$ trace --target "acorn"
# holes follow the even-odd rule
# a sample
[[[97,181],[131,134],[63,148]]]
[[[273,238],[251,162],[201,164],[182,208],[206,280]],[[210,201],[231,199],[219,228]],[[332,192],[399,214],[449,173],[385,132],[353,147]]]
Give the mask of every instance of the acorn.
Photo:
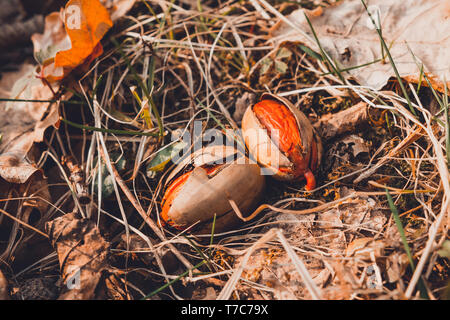
[[[283,181],[298,181],[306,179],[306,190],[313,190],[316,186],[315,173],[319,167],[323,150],[321,140],[306,115],[297,109],[287,100],[272,94],[265,93],[257,103],[248,107],[242,119],[242,131],[245,142],[251,156],[272,175],[275,179]]]
[[[265,177],[261,175],[260,168],[257,163],[251,161],[234,147],[226,146],[209,146],[195,152],[180,163],[176,167],[167,178],[160,216],[163,224],[179,230],[183,230],[196,223],[193,230],[197,233],[210,233],[212,229],[212,223],[216,214],[214,232],[218,233],[228,230],[242,222],[231,206],[230,200],[234,201],[243,216],[247,215],[255,206],[260,199],[265,185]]]

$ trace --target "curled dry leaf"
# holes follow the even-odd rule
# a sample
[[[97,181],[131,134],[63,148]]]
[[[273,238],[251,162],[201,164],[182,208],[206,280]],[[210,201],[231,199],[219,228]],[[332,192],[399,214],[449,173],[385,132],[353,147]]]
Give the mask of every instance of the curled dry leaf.
[[[57,52],[55,58],[55,66],[72,69],[79,65],[89,57],[94,58],[100,55],[103,51],[100,41],[113,24],[111,20],[108,12],[104,6],[97,0],[70,0],[66,5],[64,13],[64,21],[65,29],[71,41],[71,48],[67,50]]]
[[[370,120],[369,115],[369,110],[368,106],[365,102],[361,102],[348,109],[343,110],[333,114],[324,114],[313,126],[324,140],[332,139],[350,132],[355,132],[355,129],[362,128],[367,128]]]
[[[161,219],[167,224],[178,229],[183,229],[195,223],[200,222],[197,232],[211,232],[212,222],[216,214],[215,232],[220,232],[235,226],[240,220],[230,204],[230,200],[234,201],[238,208],[244,215],[252,209],[259,199],[264,188],[265,182],[264,176],[260,174],[260,169],[256,163],[250,163],[249,159],[239,153],[234,147],[216,146],[209,146],[198,151],[180,163],[168,177],[166,190],[162,203]]]
[[[30,151],[34,143],[43,141],[44,133],[48,127],[57,124],[59,115],[57,103],[52,105],[48,110],[49,102],[12,101],[8,102],[0,102],[0,111],[3,115],[0,118],[0,133],[2,137],[0,144],[0,177],[11,183],[22,184],[29,180],[34,174],[40,170],[31,162]],[[45,100],[52,99],[53,95],[52,89],[45,85],[41,80],[36,78],[34,74],[34,69],[32,65],[24,64],[19,71],[4,74],[0,82],[0,96],[10,96],[15,99],[34,100]],[[40,174],[40,181],[43,177]]]
[[[66,286],[64,290],[58,299],[71,300],[73,299],[80,300],[100,298],[98,295],[105,283],[104,280],[108,278],[109,270],[109,266],[108,262],[110,245],[101,235],[99,230],[93,221],[86,219],[77,219],[72,212],[56,219],[46,224],[46,231],[50,238],[52,244],[56,250],[58,255],[62,277]]]
[[[34,47],[35,57],[41,67],[41,75],[51,83],[61,80],[74,69],[79,66],[84,67],[88,67],[93,60],[102,54],[103,50],[100,41],[116,20],[123,16],[134,4],[136,0],[71,0],[66,3],[65,9],[60,12],[54,12],[48,15],[45,19],[45,29],[43,34],[35,34],[31,37]]]
[[[349,146],[352,151],[353,157],[356,158],[361,155],[367,154],[368,155],[370,151],[370,149],[366,141],[362,138],[356,135],[353,134],[348,136],[341,140],[341,142],[348,146]]]
[[[42,76],[50,82],[55,82],[62,79],[75,68],[81,65],[89,65],[94,59],[102,54],[103,50],[100,41],[113,24],[105,7],[97,0],[71,0],[67,2],[65,9],[61,13],[55,12],[48,15],[45,20],[45,29],[43,34],[36,34],[32,36],[34,47],[35,55],[42,68],[41,72]]]
[[[34,48],[34,55],[36,60],[41,66],[41,75],[53,82],[63,77],[63,69],[57,69],[54,64],[54,60],[57,52],[70,49],[71,45],[70,38],[66,32],[60,12],[54,12],[45,17],[45,24],[44,33],[40,34],[36,33],[31,38]]]
[[[275,178],[286,181],[299,180],[305,178],[307,182],[306,189],[311,190],[317,186],[313,172],[317,170],[320,164],[322,153],[322,143],[307,117],[287,100],[268,93],[262,95],[259,102],[248,107],[242,121],[243,136],[250,153],[260,164],[273,172]]]
[[[273,40],[278,43],[286,41],[301,42],[320,53],[320,50],[306,19],[304,13],[308,15],[322,47],[338,64],[340,69],[355,68],[348,71],[349,75],[355,79],[362,85],[371,86],[378,90],[384,86],[390,77],[395,76],[394,72],[387,58],[381,60],[386,53],[382,51],[379,36],[363,5],[360,0],[348,0],[322,10],[309,11],[301,9],[293,12],[287,18],[296,25],[298,29],[284,22],[280,23],[273,33]],[[379,14],[382,33],[401,77],[416,83],[423,79],[420,69],[423,62],[424,71],[428,76],[433,87],[444,93],[444,79],[450,87],[450,60],[447,55],[450,48],[450,21],[449,17],[450,5],[449,1],[433,0],[407,0],[403,1],[389,0],[371,0],[368,4],[369,11],[376,21]],[[428,84],[423,80],[424,85]]]
[[[24,64],[19,71],[4,73],[0,81],[0,97],[8,97],[24,101],[16,101],[0,102],[0,134],[2,138],[0,142],[0,180],[8,182],[2,189],[0,194],[5,197],[9,197],[14,194],[26,197],[31,195],[39,198],[25,202],[27,208],[25,215],[29,214],[33,208],[37,208],[43,217],[47,211],[49,205],[45,200],[50,201],[50,196],[46,180],[41,171],[34,163],[35,157],[33,150],[34,143],[43,141],[45,130],[49,127],[57,124],[59,120],[58,103],[51,104],[47,102],[33,102],[29,100],[46,100],[53,99],[53,91],[57,90],[56,86],[49,87],[36,77],[33,66],[29,64]]]

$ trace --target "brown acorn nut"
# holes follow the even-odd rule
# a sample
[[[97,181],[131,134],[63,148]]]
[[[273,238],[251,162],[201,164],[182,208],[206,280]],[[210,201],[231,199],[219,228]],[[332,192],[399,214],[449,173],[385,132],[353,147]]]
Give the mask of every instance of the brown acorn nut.
[[[306,116],[292,105],[288,100],[265,92],[258,103],[248,107],[242,120],[242,128],[244,139],[250,153],[260,165],[270,170],[276,179],[284,181],[292,181],[306,179],[306,190],[313,190],[316,186],[316,181],[313,173],[319,168],[322,152],[322,145],[321,140]]]
[[[162,202],[161,220],[166,224],[179,230],[183,230],[193,224],[200,221],[196,229],[196,233],[211,233],[213,218],[216,213],[215,233],[223,232],[230,229],[241,221],[232,208],[229,201],[233,199],[243,215],[247,214],[256,204],[260,198],[265,185],[265,177],[261,175],[259,166],[255,163],[250,163],[249,159],[239,153],[234,147],[226,146],[212,146],[203,148],[181,162],[172,172],[167,179],[165,192]],[[219,160],[234,158],[230,163]]]

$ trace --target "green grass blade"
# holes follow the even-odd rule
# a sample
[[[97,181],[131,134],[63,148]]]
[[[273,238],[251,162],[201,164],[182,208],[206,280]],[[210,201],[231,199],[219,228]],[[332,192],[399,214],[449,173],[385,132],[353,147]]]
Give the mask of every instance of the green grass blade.
[[[376,60],[366,63],[359,65],[346,68],[342,69],[340,69],[341,72],[345,72],[350,71],[352,70],[361,68],[375,63],[382,61],[382,59],[376,59]],[[327,72],[329,73],[323,73],[319,75],[321,76],[323,76],[334,73],[332,72]]]
[[[389,192],[388,189],[384,189],[386,190],[386,194],[391,212],[392,212],[394,219],[395,222],[401,237],[402,242],[404,247],[411,267],[414,272],[415,268],[415,267],[411,252],[409,247],[403,227],[397,209]]]
[[[157,120],[159,131],[159,136],[163,138],[164,131],[162,121],[158,110],[154,102],[146,85],[139,76],[132,65],[128,58],[122,50],[120,45],[118,43],[115,38],[111,38],[112,43],[114,44],[119,52],[126,63],[128,68],[136,81],[143,91],[152,108],[152,111]]]
[[[201,262],[196,265],[192,268],[186,271],[181,274],[176,278],[168,282],[164,285],[155,290],[146,296],[142,298],[142,300],[146,300],[157,294],[181,279],[182,278],[188,275],[192,271],[197,269],[207,262],[204,260],[201,261]]]
[[[448,98],[448,90],[447,85],[445,79],[444,82],[445,91],[443,104],[444,104],[445,123],[446,137],[446,149],[447,163],[447,167],[450,167],[450,129],[448,107],[449,109]]]
[[[216,219],[216,214],[214,214],[214,216],[212,226],[210,241],[210,243],[209,256],[211,257],[212,246],[214,238],[215,227]]]
[[[157,133],[146,132],[134,131],[120,130],[101,128],[83,125],[76,123],[73,122],[64,118],[60,117],[60,120],[65,123],[73,127],[84,130],[92,131],[96,131],[105,133],[109,133],[123,135],[131,135],[148,136],[152,136],[157,137],[160,135]]]
[[[322,56],[322,60],[327,61],[329,65],[333,70],[335,74],[339,77],[342,82],[345,83],[345,80],[340,71],[337,65],[334,64],[323,49],[318,37],[312,24],[305,12],[305,14],[304,15],[312,32],[314,37],[321,52]]]
[[[396,207],[388,189],[385,189],[387,198],[391,212],[392,212],[395,222],[401,237],[402,242],[408,258],[411,268],[414,273],[415,270],[415,266],[414,262],[406,236],[404,230],[401,220]],[[420,292],[421,297],[425,299],[430,299],[426,291],[424,282],[422,278],[420,278],[418,284],[418,288]]]
[[[69,104],[84,105],[88,104],[82,101],[58,100],[46,100],[30,99],[22,99],[4,98],[0,98],[0,102],[23,102],[42,103],[55,103],[57,102]]]
[[[189,236],[185,235],[183,235],[184,238],[188,240],[188,241],[194,249],[200,256],[205,262],[212,273],[213,269],[212,266],[210,262],[210,258],[205,255],[195,243],[191,240]]]
[[[384,52],[382,52],[382,54],[386,53],[389,59],[391,65],[393,69],[404,96],[407,101],[410,111],[416,116],[418,115],[417,114],[413,107],[410,99],[402,80],[397,68],[392,57],[389,49],[382,35],[381,26],[379,28],[369,11],[367,6],[364,0],[361,0],[376,30],[378,34],[383,48],[384,48]]]

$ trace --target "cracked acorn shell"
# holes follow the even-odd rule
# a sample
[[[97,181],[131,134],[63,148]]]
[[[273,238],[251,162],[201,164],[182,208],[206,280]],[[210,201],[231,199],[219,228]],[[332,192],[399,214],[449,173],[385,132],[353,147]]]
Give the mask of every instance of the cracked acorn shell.
[[[242,221],[236,214],[229,203],[229,198],[234,201],[244,216],[255,207],[260,198],[265,185],[265,178],[260,172],[260,168],[256,163],[252,163],[245,155],[241,155],[234,147],[226,146],[211,146],[203,148],[181,162],[169,175],[166,184],[165,192],[162,202],[162,210],[160,216],[163,223],[177,229],[182,230],[198,222],[194,229],[196,233],[211,233],[213,218],[216,213],[215,233],[226,231]],[[222,160],[233,157],[233,161]]]
[[[287,100],[265,92],[258,103],[248,107],[242,119],[242,133],[250,154],[254,157],[259,164],[270,171],[275,179],[283,181],[296,181],[306,179],[306,190],[313,190],[316,186],[316,181],[314,173],[319,167],[323,150],[321,140],[307,117]],[[278,145],[273,141],[278,140]]]

